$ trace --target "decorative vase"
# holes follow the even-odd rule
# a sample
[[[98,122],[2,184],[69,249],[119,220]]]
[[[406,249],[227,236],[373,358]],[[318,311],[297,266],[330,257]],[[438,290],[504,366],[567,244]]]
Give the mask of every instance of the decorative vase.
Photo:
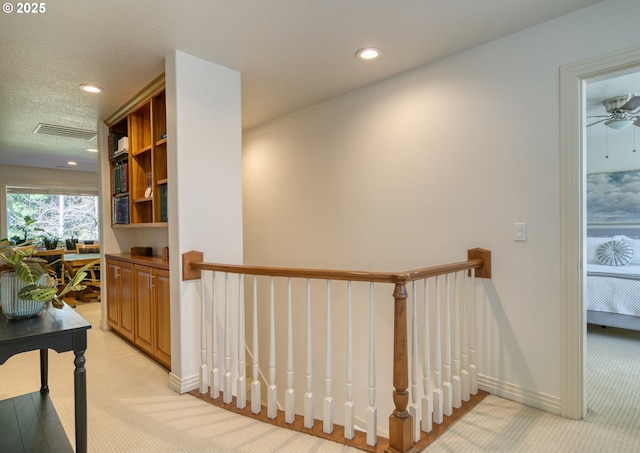
[[[44,302],[31,300],[24,300],[18,299],[18,294],[20,290],[28,284],[21,281],[17,276],[15,272],[10,271],[0,272],[0,303],[3,312],[8,319],[23,319],[37,316],[46,306],[48,302]],[[41,282],[44,283],[44,275]]]

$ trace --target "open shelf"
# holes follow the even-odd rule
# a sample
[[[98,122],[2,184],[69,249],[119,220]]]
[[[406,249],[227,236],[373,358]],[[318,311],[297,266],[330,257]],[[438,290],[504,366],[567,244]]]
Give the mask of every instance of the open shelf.
[[[109,126],[109,150],[111,174],[112,214],[112,225],[117,226],[132,224],[148,226],[157,222],[167,223],[167,189],[168,183],[167,162],[166,112],[164,84],[164,76],[158,78],[104,122]],[[124,146],[128,147],[123,151]]]

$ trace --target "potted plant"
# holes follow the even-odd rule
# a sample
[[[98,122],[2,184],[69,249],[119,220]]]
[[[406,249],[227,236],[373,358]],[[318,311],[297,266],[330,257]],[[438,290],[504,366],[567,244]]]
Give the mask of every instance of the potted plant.
[[[68,284],[62,289],[58,289],[58,281],[49,263],[44,260],[33,256],[36,248],[30,243],[15,245],[6,239],[1,239],[0,244],[0,302],[3,312],[8,318],[15,319],[36,316],[44,309],[49,301],[54,308],[63,308],[62,296],[70,292],[83,290],[86,286],[81,283],[87,275],[87,270],[97,262],[92,262],[79,269],[74,276],[69,278]]]
[[[34,239],[35,237],[35,233],[38,232],[45,231],[41,228],[35,226],[36,220],[32,218],[28,215],[23,217],[24,225],[17,225],[15,228],[21,232],[21,236],[17,235],[11,238],[14,244],[22,244]]]
[[[74,236],[77,236],[77,231],[74,230],[71,235],[71,238],[66,239],[65,241],[66,249],[69,251],[75,251],[76,249],[76,244],[80,241]]]
[[[40,237],[44,246],[46,250],[55,250],[58,246],[58,244],[60,240],[60,238],[54,235],[50,234],[46,234]]]

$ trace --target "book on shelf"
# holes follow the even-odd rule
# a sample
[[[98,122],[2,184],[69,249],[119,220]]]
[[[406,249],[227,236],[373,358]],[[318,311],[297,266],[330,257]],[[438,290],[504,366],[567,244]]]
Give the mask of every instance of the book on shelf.
[[[128,192],[129,188],[128,179],[128,162],[121,162],[114,165],[112,169],[112,181],[113,193],[114,195]]]
[[[126,195],[121,197],[114,197],[112,200],[112,224],[130,224],[129,209],[129,197],[130,196]]]
[[[164,185],[159,186],[160,200],[160,222],[168,222],[168,217],[167,194],[167,184],[162,184]]]

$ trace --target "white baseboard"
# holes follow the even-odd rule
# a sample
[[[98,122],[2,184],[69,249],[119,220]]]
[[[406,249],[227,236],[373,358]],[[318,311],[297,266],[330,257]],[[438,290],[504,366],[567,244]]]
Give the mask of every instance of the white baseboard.
[[[173,373],[169,373],[169,388],[181,394],[186,393],[192,390],[199,388],[199,379],[198,375],[195,375],[184,378],[181,378]]]
[[[532,407],[552,413],[557,415],[561,415],[561,402],[560,398],[531,390],[512,384],[500,381],[490,377],[482,375],[478,375],[478,387],[483,390],[495,395]]]

